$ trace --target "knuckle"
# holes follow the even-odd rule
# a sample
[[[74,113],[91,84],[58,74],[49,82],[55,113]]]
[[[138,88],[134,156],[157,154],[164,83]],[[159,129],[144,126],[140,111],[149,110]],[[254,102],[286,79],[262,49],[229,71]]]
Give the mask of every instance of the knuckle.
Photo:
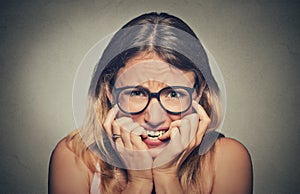
[[[103,126],[106,130],[107,129],[110,127],[110,122],[109,124],[106,120],[103,124]]]
[[[211,120],[208,116],[207,120],[208,124],[211,123]]]
[[[114,120],[121,126],[131,121],[130,120],[128,117],[121,117],[121,118]]]
[[[112,122],[112,126],[115,128],[119,126],[117,122],[113,121],[115,122]]]
[[[135,139],[136,135],[134,133],[130,133],[130,137],[133,141],[137,139]]]
[[[212,120],[208,117],[206,117],[202,119],[202,121],[209,124],[211,121]]]

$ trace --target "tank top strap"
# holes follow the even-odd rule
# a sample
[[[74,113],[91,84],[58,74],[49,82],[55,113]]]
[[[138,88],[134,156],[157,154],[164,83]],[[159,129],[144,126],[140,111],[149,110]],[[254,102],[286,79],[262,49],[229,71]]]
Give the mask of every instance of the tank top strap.
[[[100,190],[101,176],[100,167],[99,163],[97,163],[96,168],[98,172],[95,172],[92,180],[90,190],[90,194],[100,194]]]

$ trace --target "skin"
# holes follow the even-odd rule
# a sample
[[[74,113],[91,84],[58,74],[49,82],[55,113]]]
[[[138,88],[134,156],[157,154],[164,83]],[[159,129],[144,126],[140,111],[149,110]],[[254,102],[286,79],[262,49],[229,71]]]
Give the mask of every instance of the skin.
[[[192,88],[194,84],[194,74],[191,72],[185,72],[171,66],[163,61],[155,54],[142,54],[132,59],[127,62],[126,66],[119,71],[115,85],[116,88],[128,86],[141,86],[148,89],[152,92],[157,92],[163,88],[169,86],[183,86]],[[132,132],[140,136],[146,130],[151,131],[162,130],[162,129],[166,130],[171,129],[165,134],[158,139],[163,140],[167,140],[170,136],[172,131],[170,126],[175,127],[180,123],[172,121],[178,121],[185,116],[192,113],[192,107],[185,113],[177,115],[168,114],[160,105],[157,99],[152,99],[146,110],[137,115],[128,115],[118,110],[116,106],[110,111],[104,125],[109,136],[113,134],[120,134],[120,124],[127,133],[121,133],[125,136],[129,136],[131,131]],[[149,148],[152,157],[156,157],[165,147],[168,143],[168,140],[160,146],[154,146],[147,144],[143,150]],[[124,137],[117,141],[122,147],[126,144],[125,148],[133,148],[128,138]],[[193,100],[199,101],[201,96],[193,92]],[[116,101],[115,100],[108,89],[107,92],[112,103]],[[117,118],[121,118],[115,122],[113,121]],[[140,125],[136,126],[132,123],[137,123]],[[135,126],[132,128],[129,126]]]
[[[124,193],[139,192],[151,193],[154,183],[157,193],[167,192],[176,193],[183,193],[182,189],[178,179],[178,167],[192,150],[194,148],[201,143],[202,138],[210,122],[210,120],[203,107],[194,101],[191,108],[185,113],[180,115],[175,115],[167,113],[160,105],[157,99],[151,99],[150,103],[145,111],[137,115],[127,115],[121,112],[115,107],[109,111],[106,121],[104,123],[104,127],[108,135],[116,134],[120,134],[121,138],[116,139],[116,148],[128,169],[129,181]],[[126,65],[118,74],[116,83],[116,87],[133,86],[139,85],[150,90],[152,92],[157,92],[167,86],[172,86],[176,85],[190,87],[194,86],[194,76],[192,72],[186,72],[173,68],[168,64],[162,61],[157,55],[151,54],[143,54],[128,61]],[[163,140],[160,146],[153,146],[147,139],[143,139],[143,129],[138,134],[135,130],[140,128],[150,130],[154,130],[168,129],[169,130],[158,139]],[[184,153],[177,162],[170,165],[166,164],[182,152]],[[201,94],[197,96],[194,91],[193,100],[200,100]],[[112,94],[109,99],[114,100]],[[146,72],[141,70],[147,69]],[[139,169],[138,173],[135,169]],[[172,188],[168,187],[172,184]],[[140,125],[133,125],[137,123]]]
[[[145,111],[137,115],[128,115],[119,110],[116,106],[109,111],[106,119],[103,125],[105,130],[110,138],[114,134],[119,134],[122,136],[116,139],[116,148],[128,169],[128,181],[122,193],[151,193],[154,185],[157,193],[183,193],[177,174],[180,165],[194,148],[200,144],[210,122],[210,120],[203,107],[196,102],[201,98],[202,91],[197,95],[194,91],[192,107],[185,113],[181,115],[172,115],[163,110],[156,98],[151,99],[150,103]],[[220,138],[215,144],[214,173],[215,171],[212,193],[252,193],[252,169],[251,160],[247,150],[244,146],[235,140],[227,138]],[[148,89],[152,92],[156,92],[167,86],[179,85],[192,87],[194,83],[194,76],[192,72],[186,72],[173,68],[170,69],[170,65],[161,60],[156,54],[142,54],[128,61],[125,67],[119,71],[116,83],[116,87],[121,87],[129,85],[140,85]],[[89,193],[90,184],[93,174],[75,154],[67,148],[65,140],[62,140],[57,146],[53,153],[50,164],[49,185],[50,193]],[[154,146],[150,144],[143,138],[145,129],[152,130],[169,129],[166,133],[159,138],[163,143],[159,146]],[[107,90],[109,99],[114,102],[113,96]],[[169,162],[175,157],[180,155],[176,162]],[[143,70],[143,76],[138,76],[141,70]],[[156,71],[158,66],[161,71]],[[154,63],[160,66],[150,65]],[[136,161],[143,161],[139,163]]]

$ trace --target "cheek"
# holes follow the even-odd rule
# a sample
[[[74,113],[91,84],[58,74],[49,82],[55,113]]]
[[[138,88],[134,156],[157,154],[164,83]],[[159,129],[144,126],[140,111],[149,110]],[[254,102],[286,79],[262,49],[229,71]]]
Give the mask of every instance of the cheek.
[[[165,121],[165,125],[170,125],[171,123],[171,122],[182,119],[185,116],[190,114],[194,112],[192,106],[189,110],[182,114],[177,115],[167,114],[166,120]],[[141,124],[145,123],[144,114],[132,115],[126,114],[120,111],[117,115],[118,118],[123,117],[130,117],[134,120],[133,121],[138,123]]]
[[[132,117],[132,115],[124,113],[125,112],[119,111],[116,116],[116,118],[127,117]]]
[[[143,114],[133,115],[127,114],[121,111],[119,111],[116,117],[116,118],[127,117],[131,118],[133,121],[139,124],[143,124],[144,123],[144,119]]]
[[[187,110],[189,111],[187,111],[183,114],[184,116],[195,112],[195,111],[192,106]]]
[[[169,119],[170,117],[171,122],[178,120],[180,120],[183,116],[183,114],[179,115],[169,115]]]
[[[133,121],[139,124],[142,124],[144,120],[143,114],[131,115],[122,114],[125,116],[130,117],[134,120]]]
[[[176,115],[174,115],[168,114],[170,119],[172,122],[178,120],[180,120],[181,119],[187,115],[188,115],[194,112],[192,106],[189,110],[182,114]]]
[[[128,116],[132,118],[134,122],[136,122],[140,124],[145,124],[147,119],[145,119],[146,115],[142,113],[141,114],[135,115],[130,115]],[[166,118],[165,119],[163,124],[161,125],[167,126],[171,124],[171,122],[176,121],[174,120],[178,120],[182,117],[179,115],[175,115],[167,114]]]
[[[195,112],[191,106],[190,109],[189,109],[185,112],[181,114],[177,115],[170,115],[170,117],[172,121],[179,120],[186,116],[187,115],[191,114]]]

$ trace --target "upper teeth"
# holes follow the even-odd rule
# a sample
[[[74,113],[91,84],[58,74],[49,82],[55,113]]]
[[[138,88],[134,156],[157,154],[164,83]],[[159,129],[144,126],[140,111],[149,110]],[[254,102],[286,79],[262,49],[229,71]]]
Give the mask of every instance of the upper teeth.
[[[154,131],[150,130],[152,131],[148,130],[146,130],[147,136],[152,137],[158,137],[164,134],[167,130]]]

